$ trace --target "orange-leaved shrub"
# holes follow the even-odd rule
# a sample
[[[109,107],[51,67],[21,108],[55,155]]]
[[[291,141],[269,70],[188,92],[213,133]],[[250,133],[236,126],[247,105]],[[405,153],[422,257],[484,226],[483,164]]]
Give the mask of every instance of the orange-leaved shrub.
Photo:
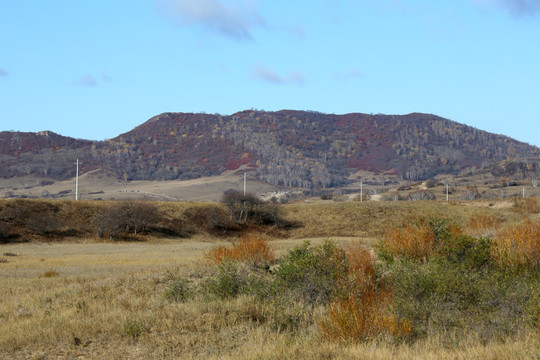
[[[205,256],[210,264],[219,264],[225,261],[230,260],[246,263],[255,266],[263,266],[271,264],[275,262],[275,257],[273,249],[270,246],[267,239],[262,236],[258,233],[253,233],[249,234],[244,234],[240,239],[233,241],[229,247],[224,245],[215,247]]]
[[[523,223],[512,226],[500,232],[495,241],[494,256],[503,266],[523,266],[536,268],[540,268],[540,221],[534,222],[526,219]]]
[[[352,294],[345,298],[329,304],[327,318],[319,324],[323,333],[326,337],[335,341],[346,342],[354,342],[361,341],[375,337],[382,334],[387,334],[399,338],[410,336],[413,332],[412,323],[405,319],[399,319],[388,311],[388,307],[391,297],[391,293],[388,289],[377,290],[372,287],[367,289],[361,294]]]
[[[447,239],[461,234],[461,228],[457,225],[445,219],[432,218],[428,220],[421,220],[404,225],[402,228],[394,228],[388,229],[385,233],[380,246],[381,250],[388,255],[395,256],[402,256],[416,260],[424,260],[429,258],[436,253],[437,247]]]
[[[421,259],[428,258],[433,252],[435,244],[435,233],[428,223],[422,223],[414,225],[409,225],[409,224],[402,228],[398,228],[388,229],[385,234],[383,240],[383,245],[393,256],[404,256],[415,259]]]
[[[480,214],[470,218],[467,228],[467,233],[472,236],[479,237],[493,237],[497,232],[500,227],[502,220],[499,216],[491,216]]]
[[[382,334],[387,334],[397,337],[403,337],[412,334],[413,330],[411,322],[403,319],[398,319],[390,313],[389,306],[392,296],[391,289],[382,282],[376,278],[374,267],[375,255],[365,247],[355,246],[349,248],[346,253],[347,264],[346,268],[347,276],[343,278],[349,283],[344,285],[344,290],[338,298],[329,304],[326,317],[320,321],[319,325],[324,336],[334,341],[347,342],[355,342],[369,339]]]

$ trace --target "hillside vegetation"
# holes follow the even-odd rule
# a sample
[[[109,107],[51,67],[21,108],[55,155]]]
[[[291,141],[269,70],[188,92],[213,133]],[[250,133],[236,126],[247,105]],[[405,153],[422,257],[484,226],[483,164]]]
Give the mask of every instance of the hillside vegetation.
[[[441,173],[454,174],[468,167],[481,167],[509,159],[538,159],[540,149],[503,136],[489,133],[433,115],[415,113],[401,116],[359,114],[336,115],[302,111],[287,111],[269,112],[250,110],[227,116],[213,114],[165,113],[154,117],[131,131],[104,142],[94,142],[66,138],[50,132],[30,133],[0,132],[0,177],[24,176],[32,174],[55,179],[66,179],[74,176],[74,160],[81,159],[81,172],[99,169],[115,172],[118,178],[136,180],[159,180],[188,179],[214,175],[246,165],[254,169],[257,179],[276,185],[306,188],[325,188],[346,185],[356,170],[366,170],[380,172],[410,180],[425,179]],[[528,175],[539,176],[536,166],[527,170]]]

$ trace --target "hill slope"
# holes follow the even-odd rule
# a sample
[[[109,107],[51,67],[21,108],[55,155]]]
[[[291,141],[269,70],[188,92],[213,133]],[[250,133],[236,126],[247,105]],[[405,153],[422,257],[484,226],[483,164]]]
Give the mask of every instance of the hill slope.
[[[143,180],[188,179],[213,175],[245,165],[251,166],[259,179],[273,184],[308,188],[337,186],[345,184],[349,175],[357,170],[385,171],[410,180],[423,179],[441,173],[455,173],[467,167],[479,167],[511,158],[539,158],[540,149],[504,136],[489,133],[433,115],[416,113],[405,115],[371,115],[358,113],[337,115],[314,112],[285,110],[274,112],[247,110],[229,116],[185,113],[165,113],[154,117],[132,130],[106,142],[93,142],[68,138],[49,132],[35,134],[6,132],[0,133],[0,176],[7,177],[33,174],[60,179],[72,177],[75,158],[82,159],[81,172],[100,168],[112,171],[120,177]]]

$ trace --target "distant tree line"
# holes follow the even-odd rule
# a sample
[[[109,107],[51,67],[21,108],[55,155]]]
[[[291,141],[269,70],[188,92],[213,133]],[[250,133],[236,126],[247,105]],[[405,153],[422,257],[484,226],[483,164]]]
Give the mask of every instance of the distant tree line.
[[[49,241],[67,238],[101,238],[113,240],[142,240],[149,236],[183,238],[199,233],[206,233],[218,236],[236,236],[254,230],[271,233],[275,235],[283,235],[287,229],[297,225],[285,221],[282,217],[279,205],[271,202],[264,202],[252,195],[243,195],[229,191],[223,198],[223,204],[193,204],[187,207],[181,203],[167,203],[166,207],[159,203],[144,201],[113,201],[99,202],[56,200],[32,200],[26,199],[0,200],[0,243],[27,241],[34,239]]]

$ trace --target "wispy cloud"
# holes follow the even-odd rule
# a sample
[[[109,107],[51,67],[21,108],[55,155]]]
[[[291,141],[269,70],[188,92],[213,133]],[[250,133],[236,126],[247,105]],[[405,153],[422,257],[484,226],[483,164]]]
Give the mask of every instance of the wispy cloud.
[[[92,87],[97,86],[97,82],[95,78],[93,76],[89,75],[84,75],[80,77],[74,82],[74,85],[78,86],[87,87]]]
[[[7,77],[9,74],[4,68],[0,67],[0,77]]]
[[[540,14],[540,0],[499,0],[499,3],[510,11],[511,14],[518,16],[535,16]]]
[[[288,31],[292,34],[299,38],[305,38],[306,36],[306,32],[304,28],[298,25],[293,25],[289,27],[288,26]]]
[[[473,0],[478,4],[486,6],[497,7],[501,8],[509,12],[513,16],[519,17],[534,16],[540,15],[540,0]]]
[[[335,72],[334,74],[334,78],[340,81],[345,81],[351,79],[359,78],[363,77],[363,73],[358,69],[354,68],[355,69],[350,69],[346,71],[342,72]]]
[[[304,84],[304,78],[302,74],[296,71],[290,73],[286,76],[279,75],[276,71],[270,68],[262,66],[256,66],[252,72],[254,77],[270,83],[279,84],[292,84],[290,83],[299,84]]]
[[[108,81],[110,81],[108,82],[115,80],[108,74],[109,73],[105,70],[102,71],[102,76],[101,76],[103,80]]]
[[[239,40],[248,40],[252,39],[252,28],[256,26],[261,26],[265,24],[262,18],[258,13],[254,3],[246,0],[156,0],[156,7],[159,12],[180,26],[197,25],[201,26],[211,31]]]

